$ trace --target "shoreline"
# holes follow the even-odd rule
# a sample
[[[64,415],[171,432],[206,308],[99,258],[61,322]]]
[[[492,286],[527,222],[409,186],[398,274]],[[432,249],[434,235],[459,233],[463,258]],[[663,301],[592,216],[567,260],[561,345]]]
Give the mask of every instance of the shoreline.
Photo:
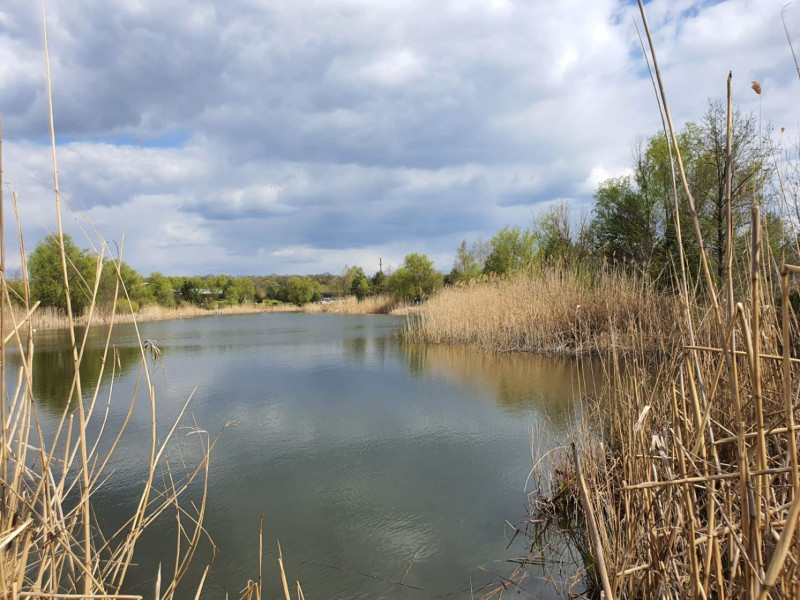
[[[287,304],[274,306],[244,305],[232,306],[213,309],[205,309],[194,306],[184,306],[172,308],[166,308],[155,305],[146,306],[142,308],[135,314],[129,312],[123,313],[117,312],[113,314],[113,324],[150,322],[224,315],[291,312],[300,312],[301,308]],[[69,329],[68,318],[49,307],[35,310],[29,319],[24,319],[25,313],[21,310],[13,316],[15,325],[20,332],[26,331],[29,326],[35,331]],[[87,315],[74,318],[75,326],[98,325],[111,323],[112,314],[100,311],[94,311],[89,322]],[[12,327],[8,326],[6,331],[12,331]]]
[[[395,316],[406,316],[420,313],[420,307],[411,306],[389,302],[385,298],[356,302],[354,298],[348,298],[327,304],[310,304],[300,307],[291,304],[265,305],[248,304],[207,309],[191,305],[169,308],[153,305],[144,306],[137,313],[117,312],[113,314],[113,324],[136,323],[217,316],[271,313],[299,313],[316,314],[323,313],[349,315],[356,314],[387,314]],[[18,307],[12,316],[15,325],[8,324],[6,332],[13,331],[14,326],[21,332],[25,332],[29,326],[36,331],[69,329],[68,318],[51,307],[38,307],[28,319],[24,319],[27,312]],[[112,314],[104,311],[94,311],[90,323],[85,315],[74,318],[74,326],[83,327],[89,325],[107,325],[111,323]]]

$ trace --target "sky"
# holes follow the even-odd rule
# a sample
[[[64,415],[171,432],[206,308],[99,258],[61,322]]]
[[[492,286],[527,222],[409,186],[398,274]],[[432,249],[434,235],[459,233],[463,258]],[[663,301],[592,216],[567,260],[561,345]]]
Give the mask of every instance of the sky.
[[[367,273],[398,266],[409,252],[427,253],[440,271],[449,271],[461,240],[488,239],[503,226],[525,226],[555,203],[567,201],[574,216],[591,209],[592,195],[600,180],[629,173],[634,140],[660,131],[661,122],[633,19],[640,19],[635,2],[606,0],[45,0],[60,191],[65,204],[63,224],[79,245],[98,247],[103,240],[115,256],[124,238],[123,258],[143,275],[157,270],[168,275],[340,273],[346,265],[361,265]],[[800,84],[780,16],[786,0],[653,0],[645,5],[674,122],[700,119],[710,100],[724,100],[727,71],[733,71],[735,103],[796,138],[800,127]],[[0,6],[0,107],[5,193],[16,191],[24,241],[29,250],[56,225],[41,6],[39,0],[4,0]],[[800,46],[800,5],[790,4],[784,14],[793,41]],[[9,243],[8,270],[19,269],[19,255]],[[752,79],[762,83],[761,97],[751,90]]]

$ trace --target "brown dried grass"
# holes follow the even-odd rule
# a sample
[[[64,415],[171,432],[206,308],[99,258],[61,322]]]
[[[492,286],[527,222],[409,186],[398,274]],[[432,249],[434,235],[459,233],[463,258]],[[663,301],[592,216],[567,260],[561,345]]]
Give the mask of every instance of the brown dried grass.
[[[613,348],[665,353],[679,340],[681,335],[680,303],[676,295],[657,292],[647,280],[612,269],[601,269],[594,272],[585,268],[557,266],[521,272],[507,278],[486,279],[461,286],[447,288],[427,302],[416,317],[410,317],[405,337],[414,341],[451,344],[470,344],[491,352],[540,352],[558,354],[582,354],[610,352]]]
[[[533,494],[531,524],[534,529],[567,515],[587,533],[584,547],[587,577],[606,598],[725,598],[800,599],[800,476],[797,429],[800,382],[800,361],[792,356],[798,336],[797,320],[790,303],[789,290],[800,269],[763,254],[760,209],[755,199],[752,207],[749,276],[736,299],[732,269],[723,283],[714,280],[708,268],[700,226],[680,158],[676,152],[676,178],[683,187],[700,253],[705,296],[691,295],[684,269],[681,283],[684,331],[681,351],[666,355],[656,366],[645,367],[645,357],[638,352],[624,362],[615,350],[605,359],[606,387],[587,408],[590,435],[576,436],[577,446],[557,458],[556,477]],[[641,0],[639,5],[650,48],[665,125],[676,149],[677,145]],[[731,107],[731,79],[728,75],[728,100]],[[732,236],[729,232],[728,257],[732,251]],[[706,317],[697,326],[697,314]]]
[[[157,305],[144,305],[136,313],[94,309],[92,317],[96,323],[110,322],[112,318],[115,323],[124,323],[156,321],[186,318],[197,318],[209,316],[268,313],[277,312],[296,312],[301,309],[293,305],[287,304],[270,305],[266,304],[245,304],[226,306],[211,309],[207,309],[188,304],[170,308]],[[6,334],[17,324],[23,332],[29,325],[34,330],[65,329],[70,326],[69,321],[63,313],[54,307],[37,307],[26,320],[28,311],[15,302],[9,310],[10,319],[6,327]],[[90,322],[85,314],[73,318],[74,326],[85,326]]]
[[[356,314],[389,314],[399,306],[397,302],[388,295],[380,295],[372,296],[359,300],[354,296],[349,296],[329,302],[308,304],[303,307],[303,311],[309,313],[331,313],[355,315]]]

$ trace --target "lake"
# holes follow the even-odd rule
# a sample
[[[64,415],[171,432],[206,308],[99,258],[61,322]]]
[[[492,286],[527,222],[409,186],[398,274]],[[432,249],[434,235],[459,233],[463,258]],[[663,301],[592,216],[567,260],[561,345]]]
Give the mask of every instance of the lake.
[[[300,580],[307,599],[470,598],[471,585],[475,597],[511,573],[515,565],[508,560],[527,555],[529,542],[505,523],[518,524],[526,514],[526,480],[531,468],[531,445],[563,442],[578,391],[574,362],[529,355],[488,355],[463,347],[410,345],[397,338],[404,319],[390,316],[276,313],[141,323],[142,338],[152,340],[161,351],[161,363],[151,364],[159,415],[159,431],[163,436],[185,400],[194,392],[188,417],[214,436],[230,421],[212,455],[205,525],[216,546],[216,556],[204,589],[203,598],[237,598],[248,579],[258,578],[258,521],[263,513],[265,597],[280,598],[276,540],[280,540],[289,581]],[[140,390],[127,438],[112,463],[113,474],[94,499],[99,519],[108,529],[120,525],[125,512],[135,505],[146,468],[149,405]],[[34,390],[48,429],[54,427],[69,389],[71,362],[66,331],[35,333]],[[116,355],[108,431],[126,414],[141,364],[133,325],[116,325],[112,337]],[[149,532],[138,552],[130,591],[152,596],[156,567],[175,550],[174,516]],[[89,335],[82,371],[85,398],[100,378],[99,413],[103,413],[112,381],[109,363],[101,379],[99,369],[106,331],[99,327]],[[513,597],[559,597],[533,568]],[[198,555],[189,579],[195,586],[210,554],[208,543]],[[196,456],[193,438],[181,430],[178,438],[189,461]],[[180,597],[194,597],[188,585]],[[565,576],[575,571],[568,563]],[[97,432],[99,419],[89,428]]]

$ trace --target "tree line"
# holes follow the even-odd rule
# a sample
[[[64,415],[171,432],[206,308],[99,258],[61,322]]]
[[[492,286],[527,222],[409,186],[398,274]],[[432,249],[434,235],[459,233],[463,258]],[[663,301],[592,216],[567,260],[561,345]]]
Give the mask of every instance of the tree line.
[[[462,241],[449,274],[441,274],[425,254],[409,253],[397,269],[368,276],[361,266],[344,267],[343,273],[302,276],[166,276],[156,272],[144,277],[126,263],[117,264],[107,258],[99,270],[97,256],[77,246],[69,236],[64,237],[73,310],[78,314],[85,308],[100,271],[96,301],[101,308],[110,309],[118,279],[123,282],[135,309],[150,303],[172,308],[184,302],[207,308],[246,303],[289,303],[301,306],[310,302],[353,295],[360,300],[373,295],[387,294],[399,301],[422,302],[444,285],[454,285],[487,276],[501,276],[539,264],[568,263],[613,264],[642,273],[668,285],[680,262],[676,210],[682,223],[690,223],[684,189],[674,180],[674,161],[667,138],[661,133],[637,140],[633,147],[631,174],[602,181],[595,192],[593,210],[575,221],[566,202],[557,202],[533,220],[529,227],[506,226],[488,240]],[[725,274],[728,221],[726,197],[726,113],[721,103],[710,102],[700,121],[686,123],[678,136],[678,143],[694,200],[713,273],[721,280]],[[734,255],[739,262],[746,255],[750,205],[755,201],[761,205],[764,236],[774,257],[794,257],[798,243],[777,209],[774,190],[769,187],[771,173],[768,164],[769,132],[762,134],[756,117],[734,110],[731,170],[731,213]],[[28,259],[31,298],[65,311],[65,298],[58,240],[50,236],[39,243]],[[690,275],[697,275],[700,255],[695,236],[687,230],[682,237]],[[24,296],[21,281],[9,282],[19,298]],[[746,265],[734,262],[743,273]]]
[[[326,274],[301,276],[240,276],[218,275],[194,276],[167,276],[157,271],[145,277],[128,264],[106,258],[99,262],[97,256],[89,250],[80,248],[68,234],[63,241],[66,259],[72,311],[81,315],[94,295],[96,306],[102,310],[110,310],[117,297],[117,310],[129,310],[123,287],[117,287],[118,281],[124,286],[134,310],[154,304],[173,309],[183,303],[210,309],[247,303],[272,305],[287,303],[299,306],[324,299],[355,295],[359,300],[375,294],[390,294],[399,300],[420,301],[440,287],[443,279],[426,256],[414,253],[408,255],[401,266],[389,275],[380,271],[368,278],[361,267],[346,267],[341,275]],[[39,242],[27,260],[30,298],[65,313],[67,308],[59,240],[54,236],[49,236]],[[22,278],[8,281],[12,296],[21,302],[26,297]]]

